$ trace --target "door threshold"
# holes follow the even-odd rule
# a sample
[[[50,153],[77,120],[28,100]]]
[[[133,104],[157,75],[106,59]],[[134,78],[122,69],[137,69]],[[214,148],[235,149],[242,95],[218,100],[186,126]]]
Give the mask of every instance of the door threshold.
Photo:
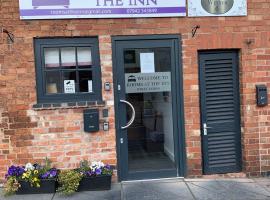
[[[125,181],[121,181],[121,183],[129,183],[144,182],[159,181],[166,181],[175,180],[179,179],[180,180],[184,179],[184,177],[172,177],[170,178],[163,178],[151,179],[147,179],[133,180]]]

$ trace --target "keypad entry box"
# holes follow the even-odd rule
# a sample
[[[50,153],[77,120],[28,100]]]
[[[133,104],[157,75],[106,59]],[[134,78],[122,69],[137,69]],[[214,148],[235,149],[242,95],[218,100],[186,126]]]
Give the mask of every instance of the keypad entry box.
[[[256,92],[257,102],[257,106],[266,106],[268,105],[268,101],[267,86],[265,85],[256,85]]]

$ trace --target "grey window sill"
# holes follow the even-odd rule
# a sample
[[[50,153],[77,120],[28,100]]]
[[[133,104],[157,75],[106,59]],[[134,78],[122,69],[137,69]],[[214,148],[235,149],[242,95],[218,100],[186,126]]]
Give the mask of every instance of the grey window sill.
[[[59,103],[40,103],[34,104],[32,108],[35,110],[47,110],[62,109],[79,108],[97,107],[104,107],[106,106],[106,102],[104,101],[79,101],[81,102],[77,102]]]

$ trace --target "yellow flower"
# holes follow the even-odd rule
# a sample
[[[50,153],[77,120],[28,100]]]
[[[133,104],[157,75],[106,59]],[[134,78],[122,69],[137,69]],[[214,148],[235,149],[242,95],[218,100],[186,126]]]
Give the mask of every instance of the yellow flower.
[[[26,173],[25,177],[28,178],[30,177],[31,173]]]
[[[26,173],[23,173],[22,178],[25,179],[26,177]]]
[[[34,174],[38,174],[38,170],[34,170]]]
[[[34,182],[38,181],[37,177],[36,176],[33,180]]]

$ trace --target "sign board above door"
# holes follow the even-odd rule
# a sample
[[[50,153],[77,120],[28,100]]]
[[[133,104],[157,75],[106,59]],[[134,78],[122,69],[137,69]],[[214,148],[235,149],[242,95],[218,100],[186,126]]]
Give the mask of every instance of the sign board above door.
[[[20,19],[55,19],[78,18],[125,18],[148,17],[169,17],[186,16],[186,0],[19,0],[20,6]]]
[[[188,16],[194,17],[211,16],[246,16],[247,14],[247,0],[188,0]]]

